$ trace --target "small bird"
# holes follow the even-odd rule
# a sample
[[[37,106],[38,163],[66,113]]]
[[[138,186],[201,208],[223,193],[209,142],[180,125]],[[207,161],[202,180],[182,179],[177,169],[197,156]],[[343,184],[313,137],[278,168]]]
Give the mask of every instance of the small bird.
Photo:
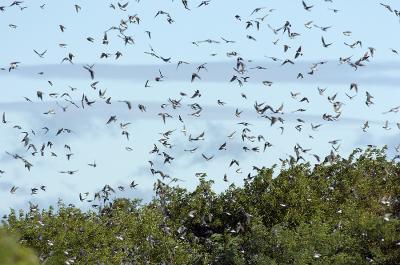
[[[302,2],[303,8],[307,11],[311,11],[311,10],[313,7],[313,5],[308,6],[303,0]]]
[[[44,56],[47,51],[48,50],[46,50],[41,53],[40,53],[35,50],[34,51],[40,58],[44,58]]]
[[[116,115],[114,115],[110,116],[110,117],[106,123],[106,124],[110,124],[112,122],[116,122],[117,120],[117,119]]]
[[[2,123],[5,124],[9,121],[6,121],[5,112],[3,112],[2,117]]]
[[[321,37],[322,44],[324,48],[326,48],[333,44],[334,43],[326,43],[324,39],[324,37]]]
[[[16,190],[20,187],[16,186],[13,186],[10,191],[11,194],[15,194]]]
[[[225,142],[221,145],[220,146],[218,149],[221,150],[226,150],[227,143]]]
[[[201,78],[197,73],[193,73],[191,77],[191,82],[192,82],[197,78],[201,80]]]
[[[81,10],[81,6],[80,6],[77,4],[74,5],[75,9],[76,13],[77,13]]]
[[[63,174],[67,174],[72,175],[78,172],[80,170],[69,170],[65,171],[59,171],[59,173]]]
[[[130,184],[130,188],[133,189],[137,186],[138,186],[137,182],[136,184],[135,181],[132,181]]]
[[[93,80],[94,78],[94,73],[93,66],[95,65],[86,65],[82,67],[87,70],[88,71],[89,71],[91,79]]]
[[[118,6],[120,10],[125,11],[127,11],[127,9],[126,9],[129,3],[130,2],[127,2],[123,4],[122,4],[118,2]]]

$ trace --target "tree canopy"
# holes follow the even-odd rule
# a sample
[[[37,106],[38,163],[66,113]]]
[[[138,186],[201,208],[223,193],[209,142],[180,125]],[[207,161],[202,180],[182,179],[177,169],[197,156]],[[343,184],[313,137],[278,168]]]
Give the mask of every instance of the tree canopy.
[[[33,205],[28,212],[12,210],[3,220],[4,229],[19,236],[20,245],[34,249],[43,264],[371,264],[400,264],[400,164],[387,159],[384,149],[367,149],[366,151],[356,150],[346,159],[340,158],[313,166],[307,163],[293,163],[282,167],[275,178],[276,167],[259,169],[258,174],[247,179],[242,187],[232,185],[222,193],[215,193],[212,188],[213,182],[204,175],[199,178],[199,184],[193,192],[181,187],[168,185],[159,180],[155,185],[155,198],[146,205],[137,199],[123,198],[102,202],[99,207],[84,211],[72,205],[66,205],[60,201],[57,208],[41,209]],[[19,264],[36,264],[32,263],[14,263]]]

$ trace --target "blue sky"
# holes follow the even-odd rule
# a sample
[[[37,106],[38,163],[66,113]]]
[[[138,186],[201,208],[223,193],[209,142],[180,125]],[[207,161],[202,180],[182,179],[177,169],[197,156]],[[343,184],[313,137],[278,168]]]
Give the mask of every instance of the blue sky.
[[[400,121],[397,113],[381,114],[397,105],[400,64],[397,56],[390,49],[400,49],[396,33],[399,25],[399,18],[374,1],[322,1],[306,1],[308,5],[315,5],[310,12],[304,10],[300,1],[213,1],[207,6],[196,8],[201,1],[189,1],[190,12],[184,9],[181,1],[130,1],[126,11],[111,9],[106,1],[59,1],[48,3],[41,10],[39,1],[22,3],[28,8],[8,7],[0,15],[1,48],[0,67],[8,68],[10,62],[17,61],[21,62],[17,69],[10,71],[0,71],[0,82],[3,92],[0,102],[0,111],[5,112],[8,122],[0,127],[0,169],[6,172],[0,176],[0,209],[2,214],[10,207],[25,208],[28,201],[37,202],[44,206],[55,203],[59,197],[82,208],[89,204],[79,201],[79,193],[90,192],[90,196],[106,184],[127,186],[133,180],[139,184],[136,190],[127,190],[116,194],[150,199],[156,176],[151,175],[148,160],[154,161],[156,168],[182,180],[179,184],[192,189],[196,184],[195,172],[207,172],[209,178],[215,180],[216,190],[221,191],[232,183],[240,185],[248,172],[254,173],[252,166],[269,166],[294,153],[293,148],[297,142],[323,158],[331,149],[330,140],[341,139],[339,153],[345,157],[354,147],[364,147],[368,144],[389,145],[391,156],[395,155],[399,130],[395,124]],[[277,109],[283,102],[284,133],[276,126],[270,126],[269,121],[256,114],[253,106],[256,101],[266,103]],[[245,60],[248,69],[258,65],[265,66],[267,70],[250,70],[245,75],[251,78],[241,87],[230,81],[237,58],[226,55],[234,50]],[[109,45],[101,44],[104,31],[135,14],[141,18],[140,24],[130,24],[124,34],[133,36],[135,44],[125,46],[116,30],[108,32]],[[243,126],[236,123],[249,122],[250,135],[262,135],[273,144],[265,153],[244,152],[242,146],[262,147],[263,143],[242,141],[240,137]],[[52,140],[57,157],[52,157],[48,149],[44,156],[32,156],[21,143],[22,131],[30,131],[31,142],[40,148],[41,144]],[[68,92],[74,100],[79,101],[83,93],[97,102],[92,106],[80,110],[70,105],[65,113],[57,104],[68,105],[63,99],[49,96],[50,93]],[[347,64],[339,64],[339,58],[351,57],[353,61],[363,56],[369,46],[376,49],[374,57],[356,71]],[[328,123],[321,118],[324,113],[335,114],[327,98],[337,93],[337,101],[344,103],[340,120]],[[280,27],[290,20],[292,31],[302,34],[292,40],[280,32],[276,36],[267,26]],[[291,65],[280,66],[280,62],[274,62],[265,56],[293,59],[296,49],[301,45],[304,54]],[[175,158],[171,164],[164,165],[160,156],[149,154],[154,144]],[[97,90],[93,90],[88,72],[82,68],[86,64],[95,64]],[[162,149],[159,141],[162,132],[174,130],[169,141],[173,146],[169,149]],[[34,164],[30,172],[25,169],[22,162],[12,159],[5,151],[21,155]],[[257,32],[255,26],[245,30],[245,22],[267,15]],[[208,71],[200,71],[201,80],[190,83],[191,74],[204,62]],[[193,112],[187,104],[199,103],[204,109],[199,118],[188,115]],[[182,99],[183,108],[159,107],[170,99]],[[312,64],[321,61],[328,61],[311,76],[306,74]],[[356,95],[348,89],[353,81],[359,84],[359,92],[351,101],[345,94]],[[120,123],[129,122],[130,141],[121,134]],[[112,98],[112,105],[105,104],[98,96],[99,88]],[[150,45],[157,54],[166,58],[171,57],[171,64],[144,53],[150,51]],[[114,54],[117,50],[123,54],[121,58],[99,59],[102,52]],[[163,16],[154,17],[159,10],[169,12],[175,23],[169,24]],[[205,131],[205,141],[189,142],[187,138]],[[31,197],[30,188],[46,185],[47,190]],[[316,27],[309,29],[303,25],[309,21],[321,27],[332,26],[325,32]],[[195,90],[201,90],[201,98],[181,97],[180,91],[192,96]],[[208,39],[219,40],[219,44],[200,43],[197,47],[192,42]],[[74,54],[73,64],[59,62],[69,53]],[[73,133],[54,136],[59,128],[71,128]],[[159,112],[167,112],[174,116],[163,124]],[[365,105],[367,91],[374,96],[372,106]],[[67,162],[65,144],[71,145],[73,155]],[[76,175],[62,175],[58,171],[80,169]],[[104,125],[111,115],[116,115],[118,120],[116,124]],[[362,47],[350,48],[343,43],[352,43],[362,40]],[[237,166],[228,167],[232,158],[240,161],[240,174]],[[154,78],[159,75],[159,69],[166,77],[163,82],[155,82]],[[301,133],[294,128],[299,123],[296,119],[305,120]],[[321,36],[333,44],[327,48],[322,47]],[[133,106],[131,111],[119,100],[130,100]],[[369,131],[363,132],[361,128],[367,119],[370,123]],[[43,101],[36,99],[37,90],[45,92]],[[145,105],[148,111],[142,114],[137,107],[138,103]],[[204,161],[202,153],[216,156],[210,161]],[[311,124],[323,124],[318,131],[311,131]],[[42,59],[37,56],[32,49],[40,52],[48,50]],[[269,79],[275,83],[269,88],[261,83]],[[258,7],[267,7],[251,17],[251,12]],[[218,147],[227,141],[227,151],[219,151]],[[176,68],[176,63],[181,60],[191,63]],[[320,96],[316,87],[327,88],[324,95]],[[183,134],[179,114],[183,119],[187,134]],[[15,194],[8,193],[12,186],[20,187]],[[224,43],[219,37],[236,41],[232,44]],[[236,108],[244,111],[240,118],[235,116]],[[95,169],[86,165],[94,161],[99,165]],[[296,79],[298,71],[304,73],[304,79]],[[42,132],[44,125],[51,129],[47,135]],[[76,14],[74,4],[78,4],[83,8]],[[42,114],[54,108],[56,115]],[[226,138],[232,131],[237,131],[233,139]],[[304,156],[314,164],[315,160],[310,154]],[[300,93],[295,100],[291,97],[290,92]],[[218,106],[217,99],[226,102],[226,106]],[[284,54],[283,45],[290,45],[290,49]],[[311,103],[298,102],[305,96]],[[352,31],[351,36],[344,36],[343,31]],[[391,129],[383,129],[386,119]],[[291,113],[302,107],[306,112]],[[249,40],[245,35],[252,35],[257,41]],[[228,182],[222,181],[225,172],[228,176]],[[59,25],[67,27],[64,32],[60,32]],[[87,41],[86,37],[94,37],[94,43]],[[152,31],[150,40],[144,31]],[[197,151],[192,153],[185,151],[196,147]],[[29,97],[33,102],[26,102],[23,97]],[[396,10],[395,2],[387,2]],[[147,79],[151,87],[143,87]],[[66,48],[58,47],[60,43],[67,44]],[[128,152],[124,147],[131,147],[134,151]],[[68,86],[78,88],[72,92]],[[23,129],[12,128],[19,124]],[[234,16],[240,14],[241,22]],[[336,14],[331,9],[339,10]]]

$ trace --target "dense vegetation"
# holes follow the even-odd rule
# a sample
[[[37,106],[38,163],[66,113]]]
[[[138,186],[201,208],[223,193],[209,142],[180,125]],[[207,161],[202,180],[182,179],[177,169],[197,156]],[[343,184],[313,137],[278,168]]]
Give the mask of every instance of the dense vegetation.
[[[27,248],[20,246],[17,241],[16,238],[3,229],[0,229],[0,264],[5,265],[34,265],[39,264],[39,259],[35,255],[33,251]]]
[[[385,150],[368,149],[364,152],[357,150],[346,159],[338,158],[312,167],[308,164],[294,164],[283,166],[278,176],[273,178],[273,169],[261,169],[255,177],[247,181],[243,187],[232,186],[220,195],[212,191],[212,181],[203,175],[196,189],[190,192],[183,188],[166,185],[160,181],[155,184],[156,197],[151,203],[143,205],[138,200],[120,199],[104,203],[97,209],[85,213],[72,205],[65,205],[60,202],[57,209],[39,210],[33,207],[29,212],[11,212],[3,221],[4,229],[19,236],[21,245],[32,248],[44,264],[370,264],[400,264],[400,165],[386,158]]]

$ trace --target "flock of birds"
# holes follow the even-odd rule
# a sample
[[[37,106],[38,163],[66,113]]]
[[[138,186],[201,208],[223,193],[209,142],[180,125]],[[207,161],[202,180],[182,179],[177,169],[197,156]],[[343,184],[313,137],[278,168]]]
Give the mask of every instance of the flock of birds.
[[[157,167],[154,161],[158,161],[167,167],[174,165],[173,151],[180,148],[186,153],[197,154],[200,160],[208,163],[222,152],[229,152],[230,142],[235,136],[242,141],[242,152],[263,153],[274,147],[274,143],[270,142],[267,135],[255,134],[251,122],[240,120],[243,110],[238,106],[232,116],[236,119],[235,124],[239,129],[229,133],[215,149],[215,153],[200,153],[200,145],[208,136],[206,131],[191,131],[185,117],[198,118],[203,114],[204,106],[197,100],[208,91],[199,89],[191,92],[180,92],[177,98],[170,97],[160,107],[158,115],[160,126],[165,126],[172,120],[179,120],[180,128],[169,129],[160,133],[161,137],[149,149],[149,170],[152,175],[169,183],[181,181]],[[274,28],[268,21],[268,17],[280,11],[265,7],[257,7],[245,15],[233,15],[231,19],[240,24],[245,33],[243,38],[252,41],[257,41],[257,32],[261,29],[270,29],[273,45],[281,46],[286,57],[282,58],[267,56],[266,61],[282,66],[282,71],[289,65],[293,65],[305,55],[304,46],[293,47],[290,42],[302,37],[302,30],[320,30],[322,34],[320,41],[321,48],[328,50],[335,45],[326,34],[333,26],[321,26],[311,21],[307,21],[302,25],[293,25],[289,20]],[[307,126],[316,134],[320,127],[327,123],[341,119],[344,105],[355,97],[363,97],[366,107],[372,107],[375,102],[374,96],[355,82],[349,84],[343,100],[335,93],[328,95],[326,89],[318,87],[317,93],[329,102],[333,112],[322,114],[321,123],[315,124],[306,122],[301,116],[307,109],[310,99],[299,92],[290,91],[289,99],[301,103],[304,107],[291,111],[286,111],[283,103],[272,106],[264,102],[251,102],[255,115],[267,121],[270,126],[284,135],[286,126],[285,121],[285,113],[298,114],[295,129],[300,132]],[[122,104],[130,111],[147,112],[148,106],[141,104],[134,106],[131,99],[115,100],[103,89],[96,73],[96,64],[86,64],[79,67],[91,82],[90,89],[94,94],[86,90],[71,86],[65,91],[56,90],[49,93],[39,90],[30,95],[23,96],[27,104],[39,101],[47,101],[54,102],[54,107],[38,115],[56,116],[60,112],[67,112],[72,109],[83,112],[97,104]],[[13,128],[22,145],[23,152],[2,151],[19,165],[30,171],[36,166],[31,157],[64,157],[68,161],[74,157],[73,146],[66,144],[57,147],[51,140],[38,142],[36,136],[40,134],[41,140],[47,136],[60,138],[64,135],[74,133],[72,129],[64,127],[58,128],[47,126],[39,129],[25,128],[16,121],[10,121],[7,112],[2,112],[2,125]],[[131,15],[129,10],[133,4],[129,2],[108,4],[110,9],[122,11],[124,15],[118,24],[104,30],[100,39],[90,36],[83,40],[106,48],[111,40],[122,42],[126,49],[134,49],[138,37],[129,34],[129,30],[132,25],[141,26],[144,22],[139,14]],[[255,71],[269,71],[263,64],[255,65],[253,61],[242,57],[239,52],[228,50],[225,55],[232,61],[233,74],[225,79],[227,83],[237,84],[239,88],[245,87]],[[293,154],[279,160],[284,164],[291,164],[312,159],[319,163],[329,163],[339,158],[340,139],[331,139],[332,149],[325,158],[298,144],[293,147]],[[377,52],[375,47],[365,47],[361,40],[344,42],[343,49],[362,51],[361,56],[353,55],[338,58],[338,63],[354,71],[367,66]],[[176,64],[176,72],[184,65],[193,69],[191,75],[187,77],[187,82],[194,83],[204,81],[203,74],[208,71],[208,63],[193,65],[193,62],[163,56],[150,45],[150,49],[143,52],[150,58],[158,60],[162,64]],[[88,191],[79,193],[80,201],[91,202],[93,207],[100,207],[96,200],[106,202],[117,190],[134,189],[138,184],[130,180],[126,186],[113,187],[106,185],[92,196]],[[130,128],[132,121],[125,121],[114,114],[104,119],[104,131],[111,126],[119,126],[121,137],[132,142]],[[308,70],[298,73],[296,77],[299,81],[318,74],[319,69],[329,62],[321,59],[312,64]],[[231,40],[224,37],[194,41],[190,44],[201,49],[202,44],[216,44],[233,45],[239,40]],[[181,0],[182,8],[189,12],[196,8],[212,8],[213,1],[195,1]],[[226,167],[234,167],[237,174],[241,174],[248,180],[262,169],[253,165],[253,172],[242,172],[241,161],[233,158]],[[13,1],[8,5],[0,6],[0,14],[11,9],[19,9],[24,13],[24,9],[37,8],[34,4],[23,1]],[[143,90],[168,80],[167,74],[158,69],[158,75],[151,77],[144,83]],[[162,20],[169,24],[175,24],[174,14],[159,9],[154,15],[154,20]],[[24,66],[23,61],[12,61],[1,69],[4,75],[18,71]],[[117,61],[124,56],[124,50],[112,52],[101,52],[99,59],[113,58]],[[400,11],[384,3],[380,3],[381,9],[394,17],[400,18]],[[71,50],[59,63],[75,65],[76,54]],[[313,12],[316,4],[311,4],[306,1],[298,1],[299,7],[303,6],[302,12]],[[170,139],[177,134],[184,137],[188,146],[178,146]],[[80,173],[78,168],[59,170],[59,174],[73,175]],[[47,50],[33,49],[39,61],[47,56]],[[32,195],[46,191],[46,185],[30,188]],[[80,13],[85,6],[71,3],[71,12]],[[264,80],[258,85],[269,88],[274,86],[274,80]],[[151,31],[145,30],[142,38],[150,42],[153,36]],[[185,115],[177,114],[176,110],[185,106],[191,110]],[[390,107],[384,114],[400,112],[400,106]],[[370,123],[367,119],[359,128],[365,132],[369,129]],[[63,33],[69,30],[69,25],[59,25],[57,30]],[[8,188],[11,194],[17,194],[19,186],[12,186]],[[217,107],[223,107],[228,103],[217,98]],[[387,131],[392,129],[388,120],[381,127]],[[59,48],[69,49],[68,43],[58,43]],[[242,91],[239,96],[247,103],[247,94]],[[348,30],[342,32],[343,36],[352,37],[352,32]],[[94,169],[99,166],[94,161],[86,164]],[[136,152],[131,146],[124,146],[125,151]],[[328,7],[334,15],[342,11]],[[196,177],[206,176],[206,172],[197,172]],[[225,174],[222,179],[228,183],[231,179]],[[10,29],[17,29],[19,25],[9,24]],[[398,55],[398,51],[391,48],[389,52]],[[46,72],[38,72],[41,78],[46,76]],[[45,10],[47,4],[41,4],[39,8]],[[53,82],[48,80],[49,88],[53,88]],[[4,170],[0,170],[0,176],[7,174]],[[323,0],[333,5],[333,0]],[[400,130],[400,123],[395,124]],[[311,133],[308,138],[315,138]],[[64,151],[54,151],[58,148]],[[213,57],[219,55],[214,52]],[[400,158],[398,154],[394,159]],[[396,150],[400,151],[399,145]]]

